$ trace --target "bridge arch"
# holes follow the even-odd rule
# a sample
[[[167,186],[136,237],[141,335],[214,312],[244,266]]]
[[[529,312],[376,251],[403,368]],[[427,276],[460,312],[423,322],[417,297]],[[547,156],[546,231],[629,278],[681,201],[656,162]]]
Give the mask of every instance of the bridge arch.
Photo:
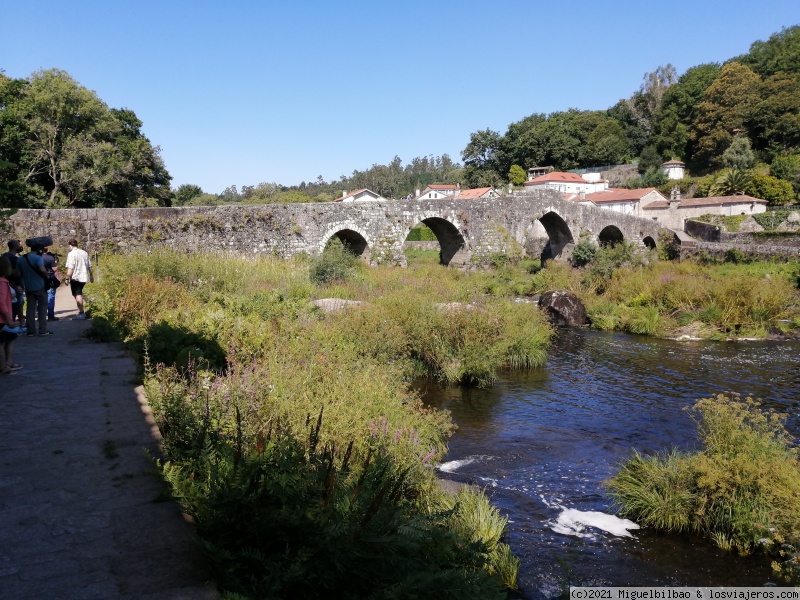
[[[341,225],[330,228],[322,238],[322,244],[318,249],[318,253],[323,252],[328,245],[333,239],[337,239],[352,253],[369,261],[369,244],[366,234],[359,230],[351,224]]]
[[[543,264],[545,260],[557,258],[566,250],[569,250],[568,246],[575,243],[573,235],[567,223],[560,215],[553,211],[550,211],[538,219],[540,223],[544,228],[548,237],[548,241],[541,253],[541,259]]]
[[[433,233],[439,242],[440,248],[440,264],[445,265],[462,266],[467,264],[469,259],[468,252],[466,248],[466,242],[461,232],[456,225],[444,218],[437,216],[422,216],[419,222],[425,224]],[[418,225],[415,222],[412,227]]]
[[[651,250],[656,249],[657,245],[655,240],[653,237],[649,236],[645,236],[643,239],[643,243],[647,248]]]
[[[613,246],[623,242],[624,240],[624,236],[621,230],[616,225],[608,225],[601,230],[598,236],[598,241],[601,246]]]

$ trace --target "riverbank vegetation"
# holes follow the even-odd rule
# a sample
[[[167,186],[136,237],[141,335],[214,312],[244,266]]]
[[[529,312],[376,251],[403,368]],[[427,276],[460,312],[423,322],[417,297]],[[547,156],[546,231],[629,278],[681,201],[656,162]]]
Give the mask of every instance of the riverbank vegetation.
[[[645,253],[625,243],[606,248],[578,242],[572,264],[550,261],[542,270],[536,262],[522,261],[515,265],[498,261],[499,268],[490,273],[476,276],[486,293],[497,296],[531,296],[556,289],[573,291],[584,303],[593,328],[670,338],[686,337],[719,340],[791,336],[800,334],[800,262],[749,261],[740,253],[730,253],[723,259],[671,261],[659,259],[654,250]]]
[[[708,538],[721,548],[745,554],[764,552],[774,557],[773,568],[789,581],[800,581],[800,463],[794,438],[785,428],[785,416],[765,409],[755,400],[722,393],[714,397],[699,400],[691,409],[703,448],[696,452],[672,451],[653,456],[645,456],[636,452],[606,483],[621,513],[644,526],[670,532],[698,534]]]
[[[457,498],[445,494],[436,481],[434,466],[444,457],[453,426],[447,414],[424,406],[408,382],[423,375],[449,384],[490,385],[501,368],[531,368],[544,363],[552,330],[529,297],[552,289],[571,289],[584,300],[595,327],[664,336],[686,327],[705,337],[732,337],[800,327],[796,264],[667,262],[624,245],[594,249],[584,266],[497,258],[493,269],[468,273],[439,266],[436,251],[408,251],[409,268],[370,267],[335,244],[319,258],[280,259],[155,251],[148,254],[101,257],[101,282],[92,288],[90,300],[95,337],[123,339],[143,356],[145,386],[164,440],[166,459],[161,466],[175,497],[195,519],[209,567],[223,589],[246,596],[265,597],[351,589],[354,596],[399,597],[413,593],[450,597],[498,597],[515,585],[517,561],[502,540],[504,520],[480,491],[462,490]]]
[[[422,375],[453,383],[489,385],[501,367],[526,368],[544,363],[551,332],[535,307],[484,294],[469,275],[432,264],[413,269],[368,268],[338,247],[314,260],[195,255],[164,251],[143,255],[102,257],[101,280],[92,293],[93,335],[106,338],[117,335],[138,350],[146,364],[145,387],[165,443],[166,461],[161,467],[183,509],[194,517],[208,564],[223,589],[252,597],[361,597],[500,597],[515,584],[518,561],[502,541],[505,520],[479,491],[463,490],[454,498],[444,493],[436,481],[434,465],[441,460],[453,427],[447,413],[424,407],[408,382]],[[329,298],[361,302],[348,310],[327,313],[311,303]]]

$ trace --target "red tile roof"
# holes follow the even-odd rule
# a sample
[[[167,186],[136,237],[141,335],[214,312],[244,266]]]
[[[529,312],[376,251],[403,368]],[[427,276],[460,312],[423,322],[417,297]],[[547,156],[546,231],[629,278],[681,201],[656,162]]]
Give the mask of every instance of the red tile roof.
[[[454,190],[458,189],[458,185],[442,184],[429,184],[425,189],[438,190]]]
[[[492,187],[486,187],[482,188],[479,188],[463,190],[458,194],[457,198],[462,199],[475,198],[479,198],[492,190]]]
[[[713,197],[699,198],[682,199],[679,205],[685,207],[700,206],[727,205],[738,204],[755,203],[767,205],[768,201],[756,198],[746,195],[736,195],[732,196]]]
[[[655,201],[646,205],[646,206],[642,207],[643,210],[662,209],[668,209],[670,204],[669,201],[664,201],[658,200],[660,201]]]
[[[679,204],[679,208],[687,208],[707,206],[719,206],[754,203],[767,205],[768,201],[756,198],[746,195],[735,195],[733,196],[694,198],[690,198],[682,199]],[[643,207],[644,210],[664,208],[669,206],[669,202],[657,201]]]
[[[574,173],[560,172],[552,172],[537,177],[530,181],[525,182],[524,185],[530,185],[551,182],[563,182],[584,183],[588,183],[579,175]]]
[[[586,194],[586,199],[596,203],[638,202],[643,197],[657,188],[649,188],[627,189],[612,188],[602,191]]]

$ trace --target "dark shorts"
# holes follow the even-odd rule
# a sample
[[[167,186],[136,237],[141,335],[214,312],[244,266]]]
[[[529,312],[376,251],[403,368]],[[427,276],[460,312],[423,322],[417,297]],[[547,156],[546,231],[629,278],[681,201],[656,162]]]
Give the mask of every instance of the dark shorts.
[[[18,337],[18,333],[12,333],[4,331],[0,327],[0,344],[4,344],[13,341]]]
[[[83,289],[85,285],[85,282],[81,282],[70,279],[70,286],[73,297],[80,295],[82,295]]]

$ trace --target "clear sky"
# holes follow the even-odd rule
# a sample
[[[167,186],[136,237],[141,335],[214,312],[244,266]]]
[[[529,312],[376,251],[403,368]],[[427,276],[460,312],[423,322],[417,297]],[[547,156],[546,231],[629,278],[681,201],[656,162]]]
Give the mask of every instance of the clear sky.
[[[472,132],[488,128],[504,133],[508,125],[534,113],[548,113],[574,108],[584,110],[605,109],[639,89],[644,73],[671,62],[680,74],[690,67],[707,62],[720,62],[748,51],[751,43],[800,22],[799,0],[674,0],[656,3],[645,0],[572,1],[474,0],[279,0],[0,0],[0,68],[11,78],[27,77],[38,69],[61,68],[113,108],[131,108],[143,122],[143,131],[160,149],[175,188],[185,182],[200,185],[205,192],[218,193],[227,187],[271,182],[292,185],[322,177],[328,182],[400,156],[404,164],[419,156],[448,154],[458,162]]]

